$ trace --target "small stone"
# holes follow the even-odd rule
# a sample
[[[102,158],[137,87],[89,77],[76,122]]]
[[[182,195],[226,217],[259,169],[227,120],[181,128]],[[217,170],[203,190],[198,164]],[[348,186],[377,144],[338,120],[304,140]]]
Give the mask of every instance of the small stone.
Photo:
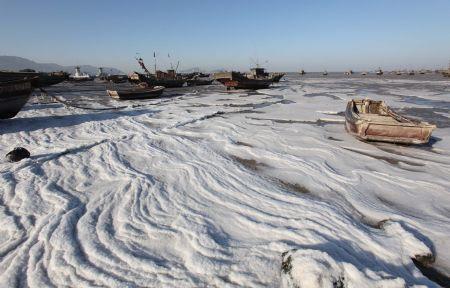
[[[25,158],[29,158],[30,156],[30,152],[26,149],[22,147],[17,147],[13,149],[13,150],[6,154],[6,160],[9,162],[17,162]]]

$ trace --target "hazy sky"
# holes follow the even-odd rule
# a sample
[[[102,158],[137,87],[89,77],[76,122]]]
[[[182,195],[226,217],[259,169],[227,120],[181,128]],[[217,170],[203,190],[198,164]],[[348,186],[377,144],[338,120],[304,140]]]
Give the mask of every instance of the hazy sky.
[[[161,68],[169,67],[168,52],[173,62],[180,60],[180,70],[197,67],[207,70],[220,68],[245,70],[254,65],[251,59],[257,59],[272,71],[297,71],[302,68],[309,71],[326,69],[332,71],[352,69],[357,70],[373,70],[380,66],[385,69],[425,68],[446,67],[450,59],[450,0],[380,0],[304,1],[298,0],[276,1],[238,0],[216,1],[201,0],[177,1],[173,0],[143,1],[98,1],[0,0],[0,55],[11,55],[24,57],[39,62],[52,62],[64,65],[89,64],[100,66],[114,66],[127,72],[140,69],[134,59],[138,51],[150,67],[153,62],[153,51],[157,51],[158,58]]]

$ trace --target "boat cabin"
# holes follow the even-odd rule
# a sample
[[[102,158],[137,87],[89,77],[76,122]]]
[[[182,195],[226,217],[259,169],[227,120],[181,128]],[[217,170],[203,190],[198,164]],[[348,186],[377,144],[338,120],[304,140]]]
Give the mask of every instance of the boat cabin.
[[[257,67],[255,68],[251,68],[250,71],[250,76],[252,76],[254,78],[261,78],[268,77],[269,75],[265,70],[264,68]]]

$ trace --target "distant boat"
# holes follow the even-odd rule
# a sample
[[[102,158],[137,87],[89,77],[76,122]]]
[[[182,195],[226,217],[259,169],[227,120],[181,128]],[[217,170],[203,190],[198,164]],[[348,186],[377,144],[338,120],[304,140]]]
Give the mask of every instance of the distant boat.
[[[98,82],[107,82],[109,81],[108,78],[107,80],[108,76],[109,75],[104,72],[102,67],[100,67],[99,66],[98,71],[96,75],[94,80]]]
[[[268,77],[253,77],[247,74],[234,71],[230,72],[223,72],[215,73],[214,76],[215,80],[219,81],[219,82],[227,87],[227,90],[234,88],[235,89],[261,89],[268,88],[273,82],[272,78]]]
[[[345,76],[346,74],[348,76],[353,74],[354,72],[351,70],[349,70],[345,72]]]
[[[427,73],[423,70],[421,70],[420,69],[419,74],[423,74],[422,75]]]
[[[401,71],[396,71],[396,73],[395,74],[399,76],[403,74],[402,73]]]
[[[380,67],[377,71],[376,69],[376,75],[380,76],[384,74],[382,73],[384,73],[381,69]]]
[[[301,74],[299,75],[303,75],[302,76],[306,74],[306,73],[303,69],[299,72]]]
[[[16,80],[4,82],[0,82],[0,119],[5,119],[12,118],[17,115],[17,114],[26,103],[28,100],[33,90],[33,85],[32,87],[31,81],[36,80],[36,78],[26,78],[24,79]]]
[[[186,81],[185,79],[176,73],[174,69],[167,70],[167,72],[159,71],[161,70],[156,70],[156,63],[155,66],[155,74],[151,74],[149,70],[146,67],[142,58],[136,58],[140,66],[146,73],[146,75],[135,72],[129,80],[132,82],[137,83],[144,82],[151,86],[163,86],[167,88],[178,88],[183,86]]]
[[[429,142],[432,131],[437,127],[426,122],[421,122],[406,118],[394,112],[382,101],[376,101],[368,99],[362,100],[352,100],[348,102],[345,114],[345,125],[347,132],[362,140],[388,142],[410,144],[424,144]]]
[[[328,74],[328,72],[326,70],[323,72],[323,76],[327,76]]]
[[[280,78],[284,77],[285,73],[271,73],[270,76],[272,77],[272,81],[275,83],[277,83],[282,79]]]
[[[415,74],[414,70],[410,70],[412,71],[409,71],[408,75],[415,75]]]
[[[70,75],[69,78],[70,81],[79,82],[90,81],[94,80],[94,78],[90,76],[90,75],[86,73],[82,73],[79,66],[78,65],[75,69],[75,73],[74,75]]]
[[[129,100],[146,99],[150,99],[157,98],[161,96],[165,88],[166,87],[160,86],[157,86],[153,87],[137,87],[130,89],[108,90],[107,89],[107,94],[111,97],[117,100]]]
[[[366,76],[367,74],[367,72],[362,72],[361,75]]]

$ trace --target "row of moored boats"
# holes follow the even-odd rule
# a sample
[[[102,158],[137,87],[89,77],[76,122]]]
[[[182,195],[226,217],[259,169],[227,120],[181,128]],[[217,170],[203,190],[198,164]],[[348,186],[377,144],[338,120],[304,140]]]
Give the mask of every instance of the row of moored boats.
[[[101,81],[119,83],[128,81],[134,84],[132,88],[107,90],[107,94],[111,97],[118,100],[147,99],[160,97],[166,87],[181,87],[186,83],[191,86],[196,85],[210,85],[215,79],[230,89],[259,89],[268,88],[272,83],[277,82],[283,77],[284,73],[267,73],[264,68],[257,67],[251,69],[250,73],[233,72],[220,72],[212,75],[200,73],[178,74],[172,69],[166,72],[158,71],[154,74],[150,73],[141,59],[137,59],[146,73],[142,74],[136,72],[128,76],[120,75],[103,75],[101,69],[96,78],[80,72],[78,66],[75,74],[70,76],[63,72],[43,73],[30,70],[24,70],[20,72],[0,72],[0,120],[14,117],[26,103],[34,89],[41,89],[67,80],[72,81]],[[410,144],[420,144],[429,143],[432,131],[437,127],[426,122],[417,121],[400,115],[391,110],[383,101],[376,101],[368,99],[362,100],[353,100],[348,103],[345,114],[345,127],[348,132],[360,139],[370,141],[379,141]]]

